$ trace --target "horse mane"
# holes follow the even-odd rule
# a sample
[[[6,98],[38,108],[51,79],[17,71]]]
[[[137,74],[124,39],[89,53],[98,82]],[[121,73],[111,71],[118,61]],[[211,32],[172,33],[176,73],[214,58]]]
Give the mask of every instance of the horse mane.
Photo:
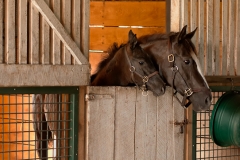
[[[160,34],[162,33],[158,34],[160,33],[154,34],[144,35],[138,38],[139,42],[141,43],[145,43],[154,41],[159,40],[165,40],[169,38],[169,36],[175,35],[176,34],[180,32],[175,33],[177,32],[171,32],[169,33],[164,33]]]
[[[158,34],[160,33],[154,34],[144,35],[140,37],[138,38],[140,39],[138,39],[140,43],[145,43],[152,42],[158,40],[165,40],[172,36],[176,36],[179,32],[172,32],[168,33],[164,33],[160,34],[162,33]],[[197,54],[196,49],[196,48],[190,39],[185,39],[195,53],[196,54]]]
[[[112,45],[112,46],[109,47],[107,52],[108,54],[103,57],[99,63],[97,67],[97,69],[95,73],[91,76],[91,82],[93,82],[93,81],[99,72],[112,60],[115,54],[118,50],[124,46],[124,44],[122,44],[118,46],[118,45],[115,41]]]

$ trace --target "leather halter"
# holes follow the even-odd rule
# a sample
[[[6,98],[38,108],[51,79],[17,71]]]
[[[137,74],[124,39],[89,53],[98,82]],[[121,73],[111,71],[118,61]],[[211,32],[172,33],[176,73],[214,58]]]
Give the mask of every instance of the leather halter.
[[[174,97],[178,100],[182,107],[183,106],[185,108],[189,107],[189,106],[191,103],[192,102],[187,99],[189,99],[189,97],[193,94],[197,92],[201,92],[204,91],[209,90],[211,89],[206,89],[202,87],[200,88],[190,88],[187,83],[184,79],[180,72],[179,72],[178,67],[175,63],[175,58],[172,48],[172,44],[170,38],[169,39],[168,46],[170,55],[168,55],[168,61],[170,64],[171,69],[173,74],[172,75],[172,88],[174,88],[174,80],[177,72],[178,73],[179,73],[186,85],[187,87],[184,91],[184,95],[182,101],[182,103],[179,99],[176,94],[177,94],[177,90],[175,88],[175,92],[173,94]],[[188,102],[186,101],[188,100]]]
[[[130,69],[131,74],[131,78],[132,80],[135,84],[137,86],[142,90],[142,95],[147,96],[148,94],[148,92],[147,85],[146,85],[149,79],[160,72],[156,71],[152,73],[147,76],[144,75],[143,77],[140,73],[137,72],[135,67],[132,65],[130,60],[128,56],[126,46],[125,49],[125,54],[128,62],[130,66],[129,71]],[[142,78],[143,83],[141,87],[139,87],[139,85],[135,82],[134,77],[134,73],[141,78]],[[146,94],[143,93],[147,92],[146,93]]]

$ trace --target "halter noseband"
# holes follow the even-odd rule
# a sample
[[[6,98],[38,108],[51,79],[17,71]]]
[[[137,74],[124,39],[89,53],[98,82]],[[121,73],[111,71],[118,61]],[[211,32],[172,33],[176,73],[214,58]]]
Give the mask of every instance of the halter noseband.
[[[203,88],[197,88],[199,89],[195,88],[193,89],[189,87],[188,86],[187,82],[186,82],[181,74],[178,69],[178,67],[175,63],[175,58],[174,54],[172,50],[172,44],[170,38],[169,39],[168,46],[170,55],[168,55],[168,61],[170,64],[171,69],[173,74],[172,75],[172,88],[174,88],[174,80],[177,72],[178,73],[179,73],[185,83],[187,87],[188,88],[184,90],[184,95],[182,101],[182,103],[176,95],[177,94],[177,90],[175,90],[174,94],[173,92],[173,96],[176,97],[176,98],[183,107],[186,108],[192,103],[189,100],[186,104],[187,99],[194,93],[204,91],[207,89]]]
[[[147,76],[142,76],[140,73],[136,72],[136,68],[132,65],[127,53],[127,49],[125,47],[125,54],[128,62],[130,66],[129,71],[130,69],[131,74],[131,78],[132,80],[135,84],[137,86],[142,90],[142,95],[147,96],[148,94],[148,92],[147,85],[146,85],[149,79],[155,75],[158,74],[158,71],[156,71],[152,73]],[[134,73],[140,77],[141,78],[142,78],[143,84],[140,88],[136,82],[135,83],[134,77]],[[145,93],[147,94],[144,94]]]

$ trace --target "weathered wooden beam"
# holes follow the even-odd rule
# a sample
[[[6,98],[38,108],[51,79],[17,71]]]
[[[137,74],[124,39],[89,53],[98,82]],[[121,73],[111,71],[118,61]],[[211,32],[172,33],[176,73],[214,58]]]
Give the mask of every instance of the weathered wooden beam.
[[[87,65],[14,65],[0,64],[0,75],[2,75],[0,78],[0,87],[15,87],[22,86],[20,87],[29,86],[82,86],[89,85],[90,79],[90,75],[89,66]]]
[[[60,22],[54,14],[46,3],[42,0],[32,0],[33,5],[37,8],[46,21],[48,22],[51,27],[58,36],[60,39],[66,46],[69,50],[72,55],[78,64],[89,64],[87,60],[82,53],[75,42],[72,39],[68,33]]]
[[[210,87],[211,86],[233,86],[231,85],[235,86],[239,86],[240,84],[240,76],[205,76],[206,79]]]

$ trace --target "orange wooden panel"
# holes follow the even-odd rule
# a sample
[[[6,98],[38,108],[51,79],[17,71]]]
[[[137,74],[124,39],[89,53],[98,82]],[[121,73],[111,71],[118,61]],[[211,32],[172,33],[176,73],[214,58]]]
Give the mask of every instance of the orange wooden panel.
[[[139,37],[143,35],[157,33],[165,33],[166,28],[165,27],[161,27],[157,28],[158,27],[146,28],[127,28],[109,27],[105,27],[103,28],[90,28],[90,50],[98,50],[107,51],[108,48],[115,42],[116,42],[119,44],[127,42],[128,38],[128,33],[130,29]]]
[[[94,25],[115,26],[165,26],[166,20],[166,2],[160,1],[154,1],[150,2],[144,1],[140,2],[134,1],[107,1],[97,2],[94,1],[90,2],[90,25]]]

